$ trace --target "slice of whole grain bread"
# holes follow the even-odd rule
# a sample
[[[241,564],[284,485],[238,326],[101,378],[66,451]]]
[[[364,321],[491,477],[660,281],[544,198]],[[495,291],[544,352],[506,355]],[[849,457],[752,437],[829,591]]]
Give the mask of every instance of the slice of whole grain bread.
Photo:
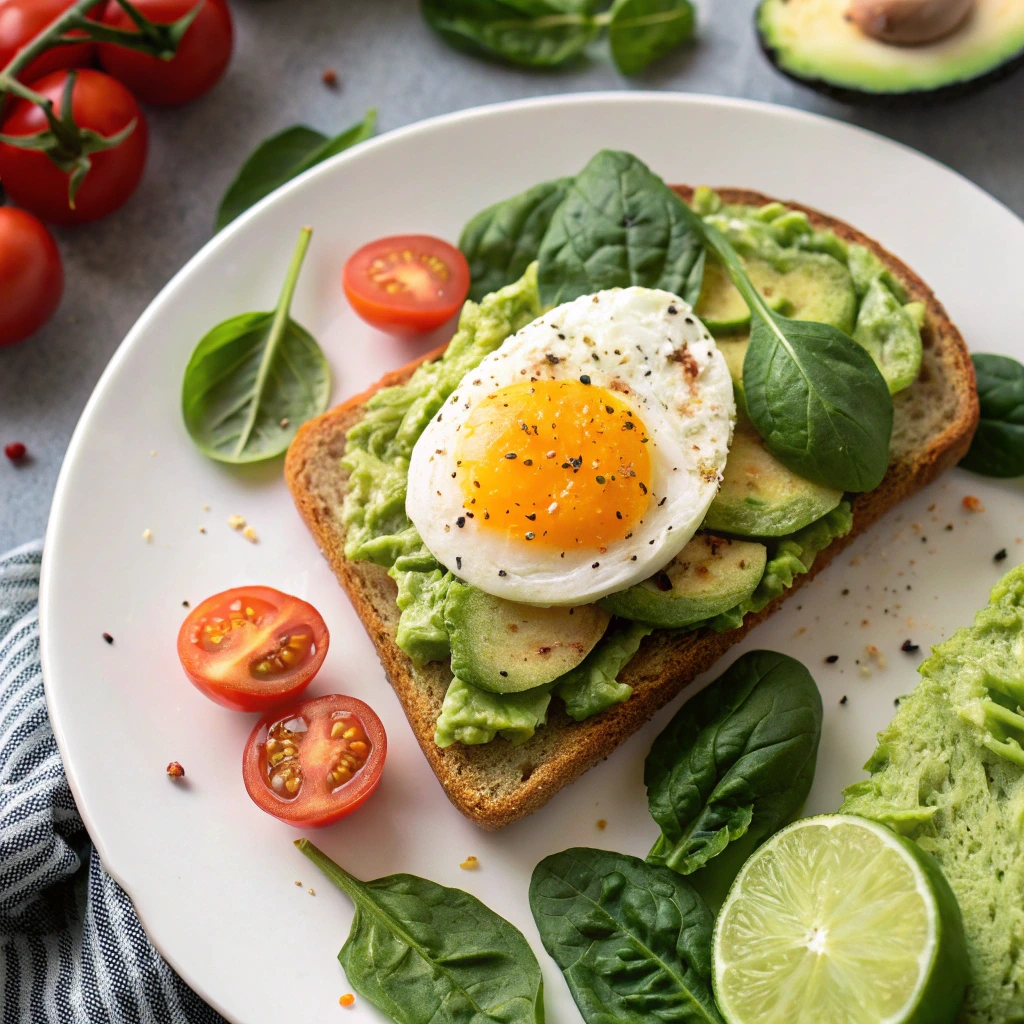
[[[890,469],[878,489],[853,497],[853,530],[819,554],[811,571],[759,613],[748,615],[742,627],[724,633],[655,631],[618,678],[634,688],[629,700],[581,723],[573,722],[554,699],[547,724],[521,747],[500,739],[481,746],[454,745],[443,750],[434,744],[434,727],[451,675],[448,663],[431,663],[417,670],[395,641],[399,613],[395,601],[396,587],[384,568],[370,563],[348,561],[344,554],[344,527],[340,515],[348,476],[340,465],[347,431],[361,418],[364,402],[374,390],[405,381],[422,359],[387,375],[369,390],[354,397],[301,427],[289,450],[284,471],[296,505],[350,599],[376,647],[385,673],[400,699],[419,744],[452,803],[479,826],[493,831],[531,813],[613,750],[686,686],[821,570],[856,537],[900,501],[926,485],[964,456],[977,425],[978,411],[973,368],[963,339],[930,289],[909,268],[882,247],[847,224],[796,203],[786,205],[806,212],[814,228],[827,228],[842,239],[868,246],[906,287],[911,299],[926,303],[923,363],[918,381],[896,396]],[[754,191],[727,188],[717,190],[726,203],[761,205],[772,199]],[[692,189],[680,186],[675,190],[688,201]],[[436,358],[442,349],[423,358]]]

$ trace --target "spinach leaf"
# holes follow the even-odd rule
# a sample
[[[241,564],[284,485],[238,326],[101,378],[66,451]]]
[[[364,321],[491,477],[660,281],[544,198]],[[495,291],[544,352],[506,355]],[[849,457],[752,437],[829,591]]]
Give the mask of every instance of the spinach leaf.
[[[596,155],[573,182],[554,215],[539,251],[538,281],[542,306],[550,307],[605,288],[634,285],[669,290],[694,305],[699,295],[703,276],[704,252],[699,231],[703,224],[660,179],[635,157],[625,152],[604,150]],[[701,226],[695,229],[691,217]]]
[[[376,121],[376,110],[370,109],[361,121],[331,139],[319,131],[301,125],[293,126],[262,142],[247,159],[224,195],[215,221],[215,231],[219,231],[256,203],[298,175],[323,161],[371,137],[374,132]]]
[[[750,281],[732,245],[716,227],[707,223],[680,200],[687,221],[724,265],[751,312],[750,342],[743,365],[743,386],[749,416],[771,452],[790,469],[810,481],[851,492],[869,491],[880,484],[888,467],[894,408],[887,383],[869,353],[841,330],[830,325],[790,319],[772,310]]]
[[[806,799],[813,779],[822,720],[821,698],[813,678],[801,663],[785,655],[767,651],[751,651],[740,657],[712,684],[684,705],[653,744],[644,768],[649,807],[662,832],[647,859],[687,875],[699,869],[743,836],[756,846],[789,821]]]
[[[577,57],[599,32],[599,25],[594,16],[594,0],[422,0],[423,13],[429,25],[456,48],[521,65],[536,67],[551,67]]]
[[[393,875],[365,883],[356,879],[304,838],[294,843],[334,884],[352,899],[356,910],[350,934],[338,956],[351,987],[399,1024],[544,1024],[542,980],[539,964],[525,937],[513,926],[469,894],[408,874]]]
[[[695,21],[694,8],[689,0],[616,0],[611,9],[608,32],[611,53],[617,67],[623,74],[630,75],[638,73],[688,40],[693,36]]]
[[[497,203],[481,211],[466,224],[459,241],[459,247],[469,262],[472,282],[468,298],[478,302],[486,295],[520,279],[531,262],[536,259],[544,235],[555,211],[564,198],[572,179],[560,178],[534,187],[514,197]]]
[[[194,443],[205,454],[218,461],[237,464],[266,460],[284,452],[302,423],[327,409],[331,380],[327,362],[315,338],[288,316],[298,277],[310,240],[311,229],[303,228],[275,311],[239,314],[214,328],[197,344],[185,371],[182,393],[182,407],[186,427]]]
[[[692,887],[676,874],[627,855],[586,848],[575,848],[548,857],[535,868],[530,885],[530,906],[546,950],[559,966],[586,1024],[647,1024],[654,1020],[668,1024],[721,1024],[710,990],[712,915]]]
[[[989,354],[974,354],[972,358],[976,374],[977,390],[980,403],[980,421],[970,449],[959,465],[978,474],[999,478],[1024,476],[1024,366],[1009,357]]]

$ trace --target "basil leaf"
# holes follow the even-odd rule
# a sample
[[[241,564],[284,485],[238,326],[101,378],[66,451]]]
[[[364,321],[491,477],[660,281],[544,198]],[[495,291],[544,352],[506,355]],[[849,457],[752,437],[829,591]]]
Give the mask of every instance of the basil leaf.
[[[672,1024],[721,1024],[710,990],[712,915],[695,891],[680,876],[627,855],[586,848],[573,848],[546,858],[535,868],[530,885],[530,906],[544,946],[560,968],[586,1024],[650,1024],[651,1020]]]
[[[648,862],[664,865],[686,875],[702,867],[743,836],[752,849],[789,821],[805,801],[813,778],[822,722],[822,700],[812,676],[801,663],[783,654],[755,650],[738,658],[716,681],[684,705],[654,742],[644,766],[649,808],[662,833],[648,856]]]
[[[477,214],[465,226],[459,241],[459,247],[469,262],[472,282],[468,298],[478,302],[486,295],[520,279],[529,265],[536,258],[553,214],[564,198],[572,179],[563,178],[541,184],[509,199],[496,203]]]
[[[484,56],[531,67],[549,67],[561,64],[579,55],[600,30],[594,15],[594,0],[422,0],[423,13],[429,25],[454,47]]]
[[[306,227],[301,233],[276,310],[269,312],[245,313],[227,320],[210,331],[195,347],[185,372],[182,393],[182,406],[185,423],[192,440],[202,452],[217,461],[237,464],[261,461],[283,453],[302,423],[327,409],[330,393],[330,370],[317,341],[289,316],[292,298],[312,231]]]
[[[624,74],[633,75],[645,69],[648,65],[666,55],[692,37],[695,24],[695,12],[690,0],[616,0],[610,11],[609,40],[612,56],[618,69]]]
[[[412,875],[398,874],[363,883],[336,864],[305,838],[294,843],[334,884],[351,898],[356,908],[351,931],[338,956],[351,987],[399,1024],[544,1024],[541,971],[535,956],[522,933],[471,895]]]
[[[323,161],[371,137],[375,131],[376,111],[371,108],[361,121],[332,138],[303,125],[293,126],[262,142],[247,159],[224,195],[215,221],[215,231],[219,231],[259,201],[300,174]]]
[[[973,472],[990,477],[1005,478],[1024,476],[1024,366],[1009,357],[987,354],[974,354],[972,358],[976,374],[976,383],[980,406],[980,418],[978,427],[970,448],[960,465]]]
[[[637,158],[625,152],[604,150],[595,156],[572,183],[567,195],[554,214],[539,253],[538,281],[542,306],[550,307],[602,289],[635,285],[669,290],[694,305],[699,295],[703,276],[704,254],[700,235],[686,215],[690,212],[675,194]]]

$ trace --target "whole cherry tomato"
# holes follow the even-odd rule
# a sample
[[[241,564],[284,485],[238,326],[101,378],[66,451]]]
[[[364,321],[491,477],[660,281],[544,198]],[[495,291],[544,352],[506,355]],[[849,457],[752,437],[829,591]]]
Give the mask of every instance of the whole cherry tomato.
[[[86,69],[75,72],[59,71],[31,84],[31,88],[54,101],[59,109],[65,84],[70,73],[76,75],[72,101],[73,118],[80,127],[90,129],[105,137],[113,136],[135,120],[135,130],[115,148],[92,154],[90,170],[78,191],[73,209],[69,202],[69,177],[45,154],[0,143],[0,179],[9,196],[19,205],[52,223],[75,224],[99,219],[115,211],[130,198],[138,184],[144,168],[148,144],[148,132],[145,118],[131,93],[119,82],[98,71]],[[27,100],[17,100],[3,123],[3,133],[15,136],[33,135],[48,128],[42,109]]]
[[[330,637],[321,614],[307,602],[269,587],[249,586],[232,589],[212,596],[192,610],[183,623],[177,639],[177,653],[187,676],[206,696],[227,708],[244,711],[263,711],[295,697],[309,684],[324,662]]]
[[[377,788],[386,758],[387,742],[383,725],[373,709],[355,697],[333,694],[283,706],[257,723],[243,751],[243,778],[248,794],[261,809],[287,823],[304,829],[328,826],[358,809]]]
[[[76,0],[0,0],[0,69],[4,68],[26,44],[30,42],[53,21],[70,7]],[[90,66],[96,56],[93,43],[86,42],[79,44],[63,45],[50,49],[32,61],[18,76],[21,81],[29,82],[61,69]],[[86,16],[93,20],[100,20],[103,9],[101,5]]]
[[[401,235],[382,238],[363,246],[350,257],[344,266],[342,280],[344,291],[355,312],[373,326],[390,333],[405,334],[429,331],[439,327],[458,312],[466,298],[470,283],[470,273],[466,259],[460,251],[443,240],[428,235]]]
[[[226,0],[203,0],[202,7],[183,37],[174,58],[167,61],[110,44],[99,44],[99,60],[104,69],[128,87],[143,102],[166,106],[184,104],[206,93],[222,76],[230,60],[233,44],[233,23]],[[136,7],[150,21],[163,24],[174,22],[187,14],[196,6],[197,0],[133,0]],[[109,0],[103,19],[106,25],[130,30],[135,27],[126,11],[113,0]]]
[[[42,327],[57,309],[63,292],[64,276],[61,258],[54,239],[46,227],[28,212],[12,207],[0,207],[0,329],[0,347],[26,338]]]

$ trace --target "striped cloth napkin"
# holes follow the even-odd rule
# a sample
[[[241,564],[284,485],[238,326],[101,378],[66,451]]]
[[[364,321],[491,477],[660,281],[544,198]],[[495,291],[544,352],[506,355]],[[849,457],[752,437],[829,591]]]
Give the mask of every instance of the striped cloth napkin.
[[[223,1019],[186,986],[150,944],[128,897],[106,873],[90,843],[72,797],[49,721],[43,692],[37,607],[42,544],[36,541],[0,557],[0,1023],[5,1024],[223,1024]]]

